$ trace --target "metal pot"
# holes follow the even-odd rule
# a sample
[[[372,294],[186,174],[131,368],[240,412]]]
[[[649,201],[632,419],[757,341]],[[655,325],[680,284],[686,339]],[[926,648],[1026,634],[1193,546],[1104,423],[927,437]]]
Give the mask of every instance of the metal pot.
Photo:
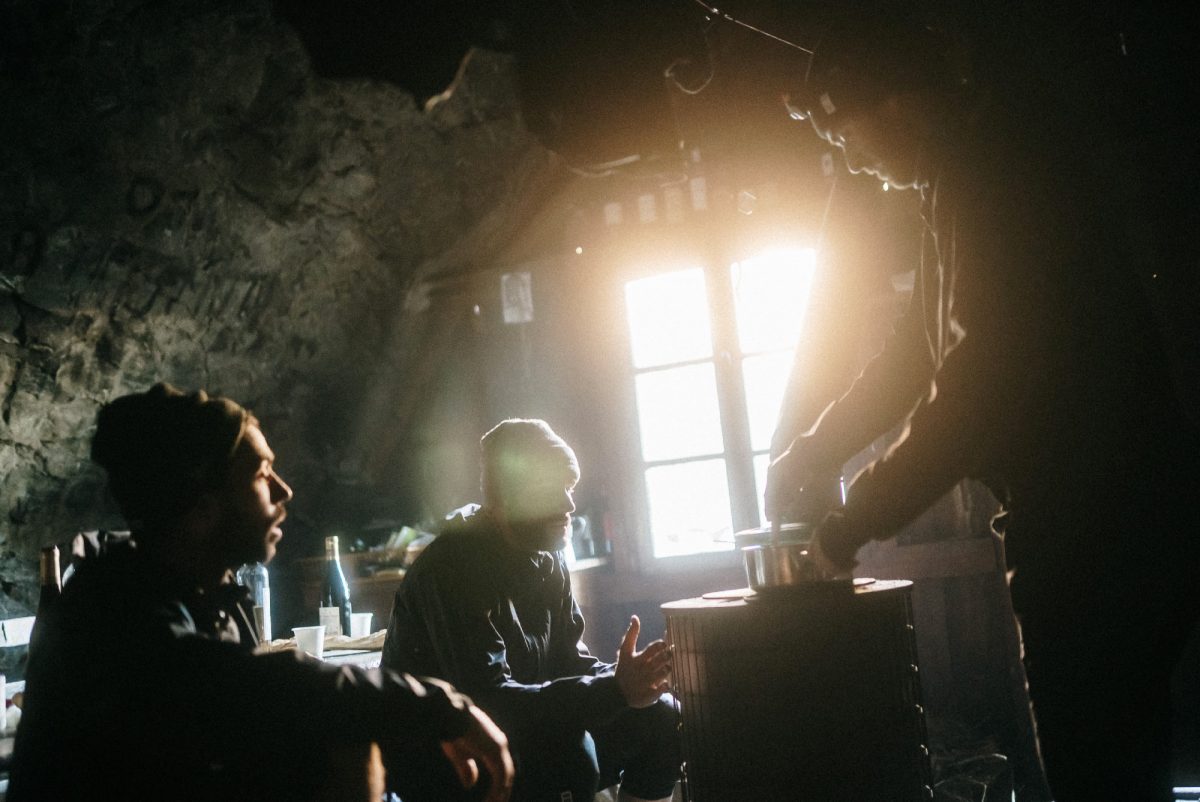
[[[742,550],[744,563],[749,587],[757,591],[766,588],[795,585],[812,578],[811,571],[807,566],[807,551],[801,543],[772,543],[749,546]]]
[[[762,588],[797,584],[812,578],[807,565],[807,548],[812,538],[815,527],[807,523],[784,524],[777,536],[773,536],[770,527],[762,527],[736,533],[735,542],[740,548],[749,587],[755,590]]]

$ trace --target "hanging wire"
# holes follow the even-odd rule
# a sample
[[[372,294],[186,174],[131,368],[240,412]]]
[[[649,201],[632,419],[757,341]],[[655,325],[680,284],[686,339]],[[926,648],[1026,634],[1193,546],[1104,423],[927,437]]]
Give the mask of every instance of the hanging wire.
[[[722,19],[752,31],[758,34],[805,53],[812,56],[814,51],[737,19],[730,15],[708,4],[702,0],[692,0],[698,5],[705,9],[707,13],[713,17]]]
[[[567,164],[567,168],[572,172],[583,177],[592,178],[608,177],[616,174],[619,168],[626,167],[642,160],[638,153],[607,162],[587,167],[583,167]]]
[[[681,66],[685,66],[691,63],[689,59],[676,59],[664,72],[664,77],[669,78],[678,90],[689,95],[697,95],[704,91],[710,84],[714,76],[714,72],[711,61],[709,64],[707,74],[699,86],[695,87],[689,87],[684,85],[679,79],[677,75],[676,69]]]
[[[702,31],[702,35],[705,48],[705,60],[707,64],[707,74],[698,86],[692,87],[686,86],[678,79],[677,68],[689,65],[693,62],[690,58],[682,57],[675,60],[664,70],[664,77],[669,78],[676,88],[688,95],[697,95],[704,91],[710,84],[715,74],[712,44],[709,35],[711,24]]]

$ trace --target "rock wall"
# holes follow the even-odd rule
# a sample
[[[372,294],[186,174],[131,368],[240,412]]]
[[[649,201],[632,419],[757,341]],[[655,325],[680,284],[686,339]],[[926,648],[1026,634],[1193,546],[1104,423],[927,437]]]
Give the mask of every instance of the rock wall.
[[[0,583],[0,618],[34,604],[36,548],[82,530],[119,524],[103,492],[103,476],[86,458],[95,412],[105,401],[161,380],[227,394],[255,409],[297,495],[293,519],[315,531],[323,526],[330,488],[360,486],[363,438],[354,431],[356,415],[380,381],[421,350],[410,338],[404,301],[426,273],[483,259],[502,247],[535,198],[560,178],[562,170],[521,125],[510,59],[480,51],[468,58],[454,94],[427,111],[394,86],[367,82],[329,82],[313,75],[300,42],[264,0],[216,3],[101,0],[63,4],[27,1],[0,10],[0,214]]]

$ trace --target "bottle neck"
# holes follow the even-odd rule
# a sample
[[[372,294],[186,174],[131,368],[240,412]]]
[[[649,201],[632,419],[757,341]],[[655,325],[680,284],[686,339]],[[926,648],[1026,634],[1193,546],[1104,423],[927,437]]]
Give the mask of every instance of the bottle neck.
[[[330,537],[325,540],[326,561],[339,561],[339,546],[337,537]]]
[[[57,546],[50,546],[42,549],[40,553],[39,564],[39,582],[41,587],[46,590],[61,591],[60,553]]]

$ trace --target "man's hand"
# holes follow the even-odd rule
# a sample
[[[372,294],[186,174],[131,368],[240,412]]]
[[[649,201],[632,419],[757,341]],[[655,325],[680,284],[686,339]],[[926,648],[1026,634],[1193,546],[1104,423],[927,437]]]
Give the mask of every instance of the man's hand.
[[[669,691],[672,651],[662,639],[656,640],[639,652],[635,649],[640,630],[640,619],[634,614],[619,648],[615,674],[618,684],[629,706],[635,708],[643,708],[654,704],[663,693]]]
[[[848,573],[835,566],[825,553],[819,538],[815,538],[807,547],[809,567],[813,578],[819,580],[826,580],[844,577]]]
[[[836,579],[849,577],[856,563],[851,556],[849,564],[839,564],[827,553],[824,543],[830,543],[836,546],[840,540],[848,537],[846,519],[842,513],[836,511],[826,516],[818,528],[813,539],[807,548],[809,566],[815,579]]]
[[[827,465],[812,435],[797,437],[788,448],[769,465],[764,502],[767,521],[783,522],[791,511],[810,521],[820,520],[827,512],[841,503],[840,477],[838,468]]]
[[[454,768],[464,789],[474,787],[480,777],[479,764],[485,768],[490,778],[490,785],[482,802],[507,802],[511,795],[515,771],[506,735],[482,710],[472,704],[469,710],[472,716],[472,722],[467,732],[459,738],[441,743],[443,752]]]

